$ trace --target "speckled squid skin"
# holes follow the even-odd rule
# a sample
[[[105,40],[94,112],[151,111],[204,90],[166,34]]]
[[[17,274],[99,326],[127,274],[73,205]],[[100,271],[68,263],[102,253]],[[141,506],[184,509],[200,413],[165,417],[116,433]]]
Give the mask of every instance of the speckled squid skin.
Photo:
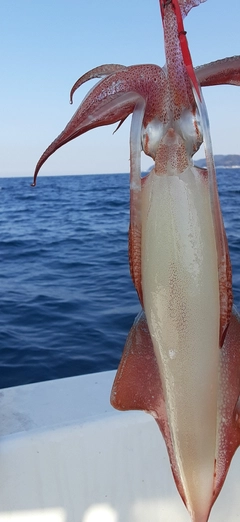
[[[207,115],[200,86],[223,84],[240,85],[240,56],[225,59],[193,69],[182,19],[191,9],[206,0],[159,0],[163,24],[166,59],[166,65],[162,68],[153,64],[126,66],[118,64],[106,64],[95,68],[81,76],[74,85],[70,94],[71,102],[74,93],[83,83],[93,78],[102,78],[85,98],[67,126],[45,151],[37,163],[33,182],[34,186],[40,168],[50,155],[67,142],[96,127],[119,122],[118,127],[132,113],[130,140],[130,207],[129,252],[130,272],[143,309],[135,321],[128,337],[112,389],[111,404],[120,410],[141,409],[153,415],[164,437],[176,486],[194,522],[206,522],[212,506],[222,487],[233,455],[240,443],[240,319],[232,304],[231,266],[219,202]],[[192,157],[204,141],[207,171],[194,167]],[[141,180],[141,150],[154,159],[154,169]]]
[[[189,166],[186,170],[178,175],[160,175],[153,169],[144,187],[142,197],[142,277],[143,301],[148,325],[160,373],[178,474],[181,478],[186,505],[194,520],[196,514],[199,520],[206,520],[211,505],[214,480],[217,431],[218,370],[220,354],[219,345],[219,295],[216,247],[207,182],[195,168]]]

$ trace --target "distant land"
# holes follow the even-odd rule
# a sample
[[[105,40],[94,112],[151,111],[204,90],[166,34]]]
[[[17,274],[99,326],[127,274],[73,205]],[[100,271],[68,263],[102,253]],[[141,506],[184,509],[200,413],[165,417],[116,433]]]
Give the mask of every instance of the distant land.
[[[229,155],[214,155],[214,159],[215,165],[216,167],[233,168],[240,168],[240,155],[235,154],[231,154]],[[206,167],[206,160],[205,158],[203,159],[197,160],[194,162],[196,166],[201,167]]]

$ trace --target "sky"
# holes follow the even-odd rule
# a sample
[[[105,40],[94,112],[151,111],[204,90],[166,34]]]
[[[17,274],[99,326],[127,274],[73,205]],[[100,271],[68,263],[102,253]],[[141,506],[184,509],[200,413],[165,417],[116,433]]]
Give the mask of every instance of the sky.
[[[69,91],[76,80],[89,69],[105,63],[120,63],[126,65],[145,63],[155,63],[161,66],[165,64],[163,37],[158,0],[1,0],[0,13],[0,62],[1,66],[0,103],[0,177],[31,175],[37,161],[44,150],[63,129],[94,82],[88,82],[76,92],[73,105],[69,105]],[[102,127],[77,138],[56,152],[41,169],[41,174],[81,174],[123,172],[129,172],[129,139],[130,117],[113,136],[115,126]],[[200,65],[228,56],[240,54],[240,35],[239,31],[240,9],[240,0],[209,0],[192,9],[185,20],[185,27],[194,65]],[[209,115],[214,154],[240,154],[240,88],[232,86],[206,87],[204,93]],[[142,160],[142,170],[148,169],[152,161],[143,155]],[[203,157],[203,152],[199,151],[195,158]]]

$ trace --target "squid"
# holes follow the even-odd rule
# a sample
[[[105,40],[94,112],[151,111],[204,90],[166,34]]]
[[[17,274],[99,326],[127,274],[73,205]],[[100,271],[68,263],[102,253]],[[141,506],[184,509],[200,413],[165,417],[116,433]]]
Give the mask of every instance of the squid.
[[[102,65],[91,70],[79,78],[72,88],[70,95],[71,102],[75,91],[84,83],[98,77],[98,82],[90,91],[64,130],[45,151],[37,163],[33,181],[35,186],[38,172],[48,157],[67,142],[96,127],[118,123],[118,128],[131,113],[132,117],[130,136],[130,204],[129,255],[130,271],[142,308],[130,331],[113,385],[111,396],[111,405],[120,410],[143,410],[153,415],[164,437],[176,486],[193,522],[207,522],[212,507],[223,485],[232,458],[240,442],[240,318],[233,304],[230,260],[227,241],[220,207],[207,113],[201,87],[223,84],[240,85],[240,56],[230,57],[194,69],[182,20],[192,8],[200,4],[205,0],[159,0],[164,35],[166,63],[163,68],[152,64],[125,66],[118,64]],[[145,177],[141,177],[141,150],[153,159],[154,167]],[[194,166],[193,156],[204,142],[207,170]]]

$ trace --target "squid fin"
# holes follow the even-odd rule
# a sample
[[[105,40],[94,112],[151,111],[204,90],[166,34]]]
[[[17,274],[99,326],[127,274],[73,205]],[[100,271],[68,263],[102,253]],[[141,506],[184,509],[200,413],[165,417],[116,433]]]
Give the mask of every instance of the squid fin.
[[[135,320],[127,339],[122,357],[113,385],[110,399],[113,407],[121,411],[132,410],[142,410],[152,415],[156,421],[161,431],[165,441],[170,460],[173,476],[180,495],[186,505],[185,497],[178,470],[173,449],[170,431],[168,422],[163,390],[158,366],[146,320],[145,314],[142,310]]]
[[[223,347],[221,351],[220,374],[220,390],[221,390],[219,414],[220,421],[219,432],[219,441],[218,454],[216,462],[216,476],[213,502],[215,501],[221,489],[227,474],[232,458],[240,443],[240,316],[234,307]]]
[[[144,312],[141,312],[135,320],[127,339],[122,357],[114,382],[111,395],[111,402],[112,406],[120,410],[143,410],[154,415],[154,417],[158,417],[165,416],[165,408],[163,396],[162,387],[157,361],[154,352],[153,347]]]

